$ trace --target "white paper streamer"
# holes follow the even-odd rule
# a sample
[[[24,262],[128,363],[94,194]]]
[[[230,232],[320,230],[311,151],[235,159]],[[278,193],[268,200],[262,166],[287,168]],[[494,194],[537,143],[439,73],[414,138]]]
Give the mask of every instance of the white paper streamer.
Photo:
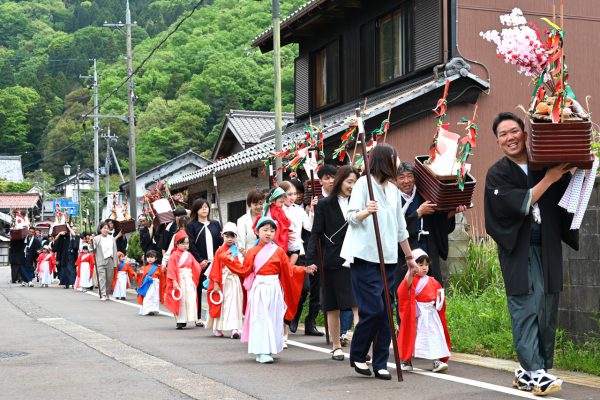
[[[570,229],[575,230],[580,228],[590,198],[592,193],[597,171],[600,163],[598,157],[595,157],[591,170],[582,170],[578,169],[573,177],[572,177],[568,187],[558,205],[565,209],[570,213],[574,214],[572,223]]]

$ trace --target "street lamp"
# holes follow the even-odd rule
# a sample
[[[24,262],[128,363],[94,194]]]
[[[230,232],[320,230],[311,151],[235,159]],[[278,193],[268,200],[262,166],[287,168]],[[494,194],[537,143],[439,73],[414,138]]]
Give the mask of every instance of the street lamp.
[[[76,177],[77,187],[77,194],[78,214],[77,216],[78,218],[80,222],[80,187],[79,180],[80,166],[78,163],[77,168],[77,173]],[[68,163],[63,166],[63,170],[66,177],[67,175],[67,183],[65,187],[65,191],[66,193],[66,188],[69,183],[69,179],[71,175],[71,167]]]

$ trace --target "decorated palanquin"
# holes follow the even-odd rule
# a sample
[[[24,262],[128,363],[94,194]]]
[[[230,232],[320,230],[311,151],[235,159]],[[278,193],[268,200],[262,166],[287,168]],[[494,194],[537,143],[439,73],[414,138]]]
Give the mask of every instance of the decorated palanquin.
[[[569,78],[564,49],[564,36],[563,0],[560,0],[560,16],[558,22],[554,10],[552,19],[541,18],[549,27],[541,31],[534,23],[528,23],[521,10],[515,7],[510,14],[500,16],[501,23],[508,27],[499,32],[492,30],[479,34],[485,39],[496,44],[498,57],[518,67],[518,72],[532,78],[534,88],[527,111],[529,132],[528,139],[528,157],[530,169],[541,169],[564,163],[577,168],[566,191],[558,204],[574,215],[571,229],[579,229],[593,189],[599,162],[591,148],[593,138],[592,131],[593,124],[589,114],[576,99],[575,95],[568,82]]]
[[[475,105],[472,119],[463,118],[458,124],[466,126],[466,134],[461,138],[459,134],[450,131],[450,124],[446,121],[447,99],[450,83],[447,79],[444,88],[443,96],[438,101],[433,111],[437,117],[436,131],[428,155],[419,156],[415,157],[416,183],[417,190],[424,199],[436,204],[436,211],[449,211],[454,210],[459,206],[471,206],[472,198],[476,182],[475,178],[470,173],[470,166],[467,162],[477,144],[478,127],[476,123],[477,105]]]
[[[566,163],[582,169],[591,169],[595,156],[591,153],[592,125],[589,114],[576,99],[575,95],[568,82],[569,78],[564,49],[564,37],[563,22],[561,0],[561,16],[559,21],[542,18],[549,28],[541,30],[534,23],[528,23],[521,10],[515,7],[510,14],[500,16],[501,23],[507,27],[500,32],[492,30],[479,34],[485,39],[496,44],[498,57],[509,63],[517,66],[518,72],[532,78],[533,90],[527,111],[529,133],[528,140],[529,164],[532,169],[539,169],[561,163]]]

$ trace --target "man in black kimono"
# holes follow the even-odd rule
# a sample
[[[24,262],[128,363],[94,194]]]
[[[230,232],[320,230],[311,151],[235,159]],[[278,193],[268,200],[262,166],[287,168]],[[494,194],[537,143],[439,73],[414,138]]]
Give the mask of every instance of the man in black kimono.
[[[33,287],[33,281],[35,269],[35,262],[38,256],[38,253],[41,248],[41,242],[35,236],[35,231],[33,227],[29,227],[28,235],[24,241],[24,255],[25,261],[21,267],[22,286],[26,286]]]
[[[59,284],[64,285],[64,289],[73,288],[76,278],[75,262],[79,254],[80,240],[81,240],[76,226],[71,227],[67,225],[69,232],[61,232],[58,236],[55,243],[57,264],[59,271]]]
[[[578,249],[578,231],[570,231],[571,217],[558,204],[570,180],[569,165],[563,164],[541,171],[534,171],[529,168],[526,144],[527,133],[520,118],[510,113],[500,113],[493,122],[493,130],[500,148],[505,155],[488,170],[484,195],[486,232],[496,241],[505,285],[512,328],[513,340],[520,364],[515,373],[513,385],[522,390],[532,391],[537,395],[545,395],[561,390],[562,380],[546,372],[554,366],[553,361],[559,297],[563,282],[561,240],[576,250]]]
[[[11,283],[18,283],[22,280],[20,270],[22,266],[25,262],[25,255],[24,251],[25,247],[25,243],[23,239],[16,240],[12,239],[10,240],[9,255],[9,261],[11,268]]]

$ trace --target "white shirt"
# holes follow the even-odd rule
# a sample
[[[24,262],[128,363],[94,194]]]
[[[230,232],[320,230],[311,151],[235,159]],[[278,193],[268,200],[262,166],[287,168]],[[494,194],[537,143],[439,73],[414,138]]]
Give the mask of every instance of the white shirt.
[[[102,250],[102,253],[105,259],[111,257],[115,258],[115,254],[113,254],[114,248],[114,240],[112,236],[101,236],[100,239],[100,246]]]
[[[302,229],[303,228],[309,231],[312,229],[314,215],[312,213],[308,214],[300,207],[298,207],[294,204],[290,206],[283,205],[283,209],[291,224],[289,229],[295,238],[290,238],[288,246],[288,251],[298,251],[299,249],[301,255],[305,254],[305,250],[303,246],[303,241],[301,237]]]
[[[375,233],[372,215],[359,222],[355,215],[366,208],[366,204],[369,198],[366,176],[359,178],[353,188],[349,203],[347,218],[349,225],[341,251],[340,256],[352,263],[355,257],[374,263],[379,263],[379,257],[375,240]],[[389,181],[380,186],[372,177],[374,198],[377,202],[378,209],[377,213],[385,264],[397,263],[398,255],[398,243],[408,239],[409,234],[406,228],[406,222],[402,211],[401,196],[397,187]]]
[[[254,222],[252,219],[250,210],[241,217],[237,220],[237,224],[238,238],[237,245],[239,249],[243,249],[246,251],[253,247],[257,239],[256,235],[252,228]]]

